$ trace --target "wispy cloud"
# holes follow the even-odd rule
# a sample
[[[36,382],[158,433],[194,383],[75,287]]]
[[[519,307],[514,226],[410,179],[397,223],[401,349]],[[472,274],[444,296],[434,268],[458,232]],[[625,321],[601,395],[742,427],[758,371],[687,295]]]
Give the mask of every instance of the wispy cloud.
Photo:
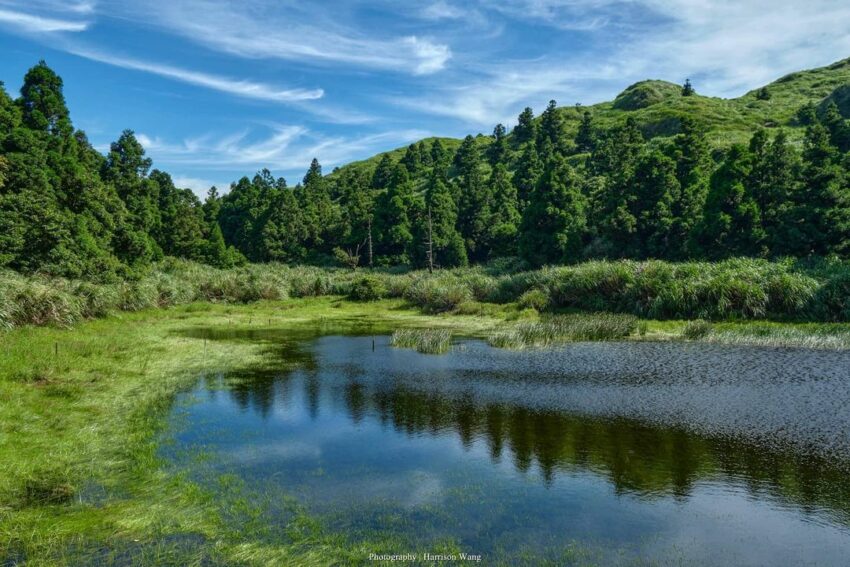
[[[458,19],[467,15],[467,11],[457,6],[450,4],[444,0],[440,0],[427,5],[419,11],[421,17],[432,20],[454,19]]]
[[[137,134],[137,138],[157,165],[177,166],[187,169],[195,169],[228,171],[238,170],[247,173],[264,167],[287,174],[299,174],[306,170],[312,158],[317,157],[324,167],[329,168],[367,157],[376,152],[423,138],[430,133],[420,130],[397,130],[359,136],[327,136],[300,126],[269,124],[266,132],[259,136],[254,131],[246,130],[222,136],[210,134],[181,141],[176,143],[143,133]]]
[[[300,101],[314,100],[323,97],[323,89],[282,89],[267,84],[244,80],[238,80],[161,64],[112,55],[103,52],[71,47],[68,51],[81,57],[117,67],[150,73],[186,83],[212,89],[234,95],[249,98],[282,103],[288,103]]]
[[[131,17],[153,23],[209,48],[243,57],[292,60],[303,62],[349,64],[369,68],[392,70],[415,74],[429,74],[443,69],[452,54],[449,46],[417,34],[380,38],[380,29],[365,34],[346,24],[346,9],[344,4],[322,10],[312,3],[301,4],[293,3],[277,4],[274,11],[266,1],[248,0],[232,5],[206,0],[156,0],[141,7],[134,4],[124,7]]]
[[[15,31],[30,33],[76,32],[84,32],[89,26],[89,21],[60,19],[49,17],[45,17],[18,11],[4,9],[0,8],[0,25],[11,25]]]
[[[850,4],[816,0],[803,4],[793,0],[706,0],[696,3],[690,0],[520,0],[512,3],[502,0],[481,0],[480,5],[500,15],[532,21],[544,28],[580,30],[588,46],[571,58],[559,58],[553,53],[531,61],[512,61],[499,64],[477,61],[468,65],[463,74],[449,77],[426,94],[389,99],[406,109],[455,118],[471,125],[485,126],[514,118],[523,106],[530,105],[538,109],[551,97],[566,105],[574,102],[591,103],[612,98],[627,85],[650,77],[679,82],[691,76],[701,94],[734,97],[791,71],[827,64],[850,54]]]

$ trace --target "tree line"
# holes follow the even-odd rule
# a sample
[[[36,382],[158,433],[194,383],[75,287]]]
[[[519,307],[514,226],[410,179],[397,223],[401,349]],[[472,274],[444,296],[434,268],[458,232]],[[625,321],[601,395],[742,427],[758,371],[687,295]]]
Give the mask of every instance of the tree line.
[[[212,187],[203,203],[188,189],[177,188],[168,173],[155,169],[132,131],[124,131],[104,157],[91,146],[84,133],[73,128],[62,92],[62,80],[42,61],[27,73],[18,98],[14,100],[0,87],[0,265],[21,271],[94,278],[131,276],[164,256],[182,257],[222,267],[248,262],[322,262],[334,257],[347,265],[461,266],[514,255],[535,266],[600,258],[718,259],[731,256],[850,255],[850,127],[834,103],[820,111],[809,103],[797,115],[805,130],[802,144],[790,141],[785,129],[755,131],[748,144],[712,149],[698,120],[683,116],[676,136],[646,139],[633,117],[612,128],[597,128],[591,110],[585,110],[576,135],[567,136],[563,116],[553,100],[538,118],[526,107],[510,134],[500,123],[490,136],[467,136],[457,148],[438,139],[411,144],[399,160],[391,152],[358,167],[343,167],[326,176],[315,158],[301,182],[292,187],[266,170],[234,182],[225,195]]]

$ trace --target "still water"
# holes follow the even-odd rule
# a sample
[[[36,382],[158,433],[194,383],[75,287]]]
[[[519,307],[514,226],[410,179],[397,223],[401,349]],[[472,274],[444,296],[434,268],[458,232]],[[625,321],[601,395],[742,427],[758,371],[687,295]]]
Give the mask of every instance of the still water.
[[[329,530],[343,534],[352,542],[384,540],[387,548],[374,552],[424,552],[445,547],[482,555],[485,562],[547,559],[557,563],[755,565],[848,565],[850,553],[850,354],[676,343],[578,343],[551,350],[513,351],[494,349],[478,341],[459,341],[447,355],[426,355],[389,346],[387,336],[328,336],[306,339],[256,336],[280,349],[282,371],[208,373],[175,404],[164,452],[173,464],[213,487],[227,477],[266,497],[264,522],[285,525],[293,505],[306,509]]]

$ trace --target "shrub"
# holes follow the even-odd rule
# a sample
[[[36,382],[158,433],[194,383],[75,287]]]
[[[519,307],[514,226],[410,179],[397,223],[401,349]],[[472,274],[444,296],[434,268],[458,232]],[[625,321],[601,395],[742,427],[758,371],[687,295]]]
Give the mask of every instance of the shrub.
[[[98,318],[107,316],[109,313],[119,308],[119,295],[117,286],[107,285],[98,285],[87,282],[80,282],[74,290],[74,294],[80,298],[82,316],[86,318]]]
[[[451,278],[445,277],[435,277],[429,278],[425,277],[417,280],[409,286],[405,294],[405,298],[425,311],[435,313],[451,311],[461,304],[472,300],[472,293],[465,285]]]
[[[351,289],[348,295],[349,298],[358,301],[373,301],[381,299],[387,295],[387,290],[382,281],[375,277],[371,276],[363,276],[358,279],[352,284]]]
[[[687,322],[682,332],[682,337],[689,340],[698,340],[704,338],[712,332],[713,326],[710,322],[700,319]]]
[[[28,325],[52,325],[62,327],[70,327],[82,318],[82,312],[80,299],[65,291],[38,281],[26,281],[14,290],[11,300],[13,304],[12,317],[15,326]]]
[[[521,295],[518,301],[519,306],[523,308],[530,308],[539,311],[544,310],[549,304],[550,299],[547,293],[538,289],[531,289]]]

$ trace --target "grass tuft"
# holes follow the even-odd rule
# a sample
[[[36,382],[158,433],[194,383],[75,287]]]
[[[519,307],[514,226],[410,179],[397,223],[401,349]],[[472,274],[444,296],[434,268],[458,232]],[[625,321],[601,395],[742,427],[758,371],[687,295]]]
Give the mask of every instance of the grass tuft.
[[[626,338],[638,330],[638,318],[628,315],[601,313],[589,314],[559,315],[546,318],[537,322],[523,322],[506,329],[499,330],[491,334],[487,341],[494,347],[518,349],[549,346],[572,341],[596,341]]]
[[[442,354],[448,352],[451,346],[451,331],[447,329],[401,329],[396,331],[392,334],[391,345],[395,347],[406,348],[412,348],[421,353],[430,354]]]

